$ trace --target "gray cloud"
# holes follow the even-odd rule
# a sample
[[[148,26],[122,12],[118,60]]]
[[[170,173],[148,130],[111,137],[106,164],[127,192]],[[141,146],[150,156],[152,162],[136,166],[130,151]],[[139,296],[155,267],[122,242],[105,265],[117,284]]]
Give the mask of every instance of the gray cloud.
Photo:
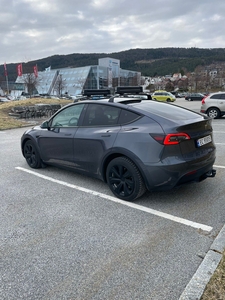
[[[1,9],[0,16],[0,39],[1,59],[0,63],[23,62],[38,59],[57,54],[84,53],[106,53],[117,52],[134,48],[182,47],[217,48],[225,48],[225,34],[223,25],[225,17],[225,2],[220,0],[191,0],[184,2],[176,0],[160,0],[156,1],[146,0],[65,0],[0,0]]]

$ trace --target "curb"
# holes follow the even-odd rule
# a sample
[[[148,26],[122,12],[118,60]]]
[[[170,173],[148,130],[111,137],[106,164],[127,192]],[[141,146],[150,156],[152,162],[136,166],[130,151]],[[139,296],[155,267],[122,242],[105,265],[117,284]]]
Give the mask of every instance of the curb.
[[[222,257],[222,254],[225,249],[225,224],[212,244],[204,259],[183,292],[180,297],[179,300],[200,300],[208,283],[215,271]]]

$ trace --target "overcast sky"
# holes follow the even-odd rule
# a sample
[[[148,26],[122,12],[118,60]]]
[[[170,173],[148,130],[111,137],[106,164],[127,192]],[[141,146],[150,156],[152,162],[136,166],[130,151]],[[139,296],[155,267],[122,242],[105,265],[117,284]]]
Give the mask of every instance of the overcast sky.
[[[112,0],[0,0],[0,64],[9,63],[26,62],[58,54],[87,53],[109,53],[138,48],[149,48],[170,47],[225,48],[225,0]]]

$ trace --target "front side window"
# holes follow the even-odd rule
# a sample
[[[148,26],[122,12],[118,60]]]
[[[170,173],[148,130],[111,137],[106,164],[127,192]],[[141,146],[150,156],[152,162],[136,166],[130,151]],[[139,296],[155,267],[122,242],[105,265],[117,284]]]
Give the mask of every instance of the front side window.
[[[76,105],[70,106],[59,112],[52,120],[51,127],[70,127],[77,126],[80,116],[85,104],[80,104]]]

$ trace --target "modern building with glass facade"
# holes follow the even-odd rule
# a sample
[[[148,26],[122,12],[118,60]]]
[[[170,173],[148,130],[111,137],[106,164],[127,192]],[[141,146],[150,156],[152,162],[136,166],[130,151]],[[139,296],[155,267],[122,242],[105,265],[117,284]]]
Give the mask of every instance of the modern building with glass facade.
[[[35,93],[42,94],[55,95],[64,94],[73,95],[82,94],[84,89],[96,89],[109,88],[113,90],[116,86],[139,86],[141,83],[141,73],[136,71],[124,70],[120,68],[120,61],[112,58],[106,57],[98,60],[98,65],[88,66],[76,68],[69,67],[67,68],[56,69],[46,68],[45,71],[38,72],[37,82],[35,85],[36,89]],[[18,76],[16,82],[17,83],[24,83],[26,74],[22,76]],[[26,84],[25,86],[25,92],[26,90]]]

